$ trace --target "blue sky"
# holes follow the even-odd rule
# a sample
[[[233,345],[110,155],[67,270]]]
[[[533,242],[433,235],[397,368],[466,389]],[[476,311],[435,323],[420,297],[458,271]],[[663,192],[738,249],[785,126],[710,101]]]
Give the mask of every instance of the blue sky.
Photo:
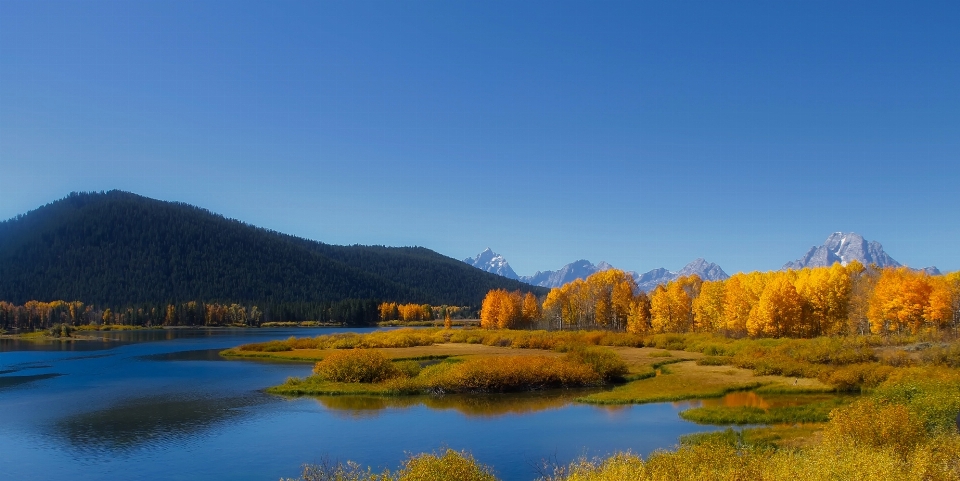
[[[255,225],[335,244],[421,245],[460,259],[489,247],[504,255],[520,275],[558,267],[581,257],[640,272],[660,266],[676,270],[698,256],[718,263],[728,272],[777,269],[836,231],[855,231],[880,242],[895,259],[910,265],[960,270],[960,27],[960,9],[955,2],[449,2],[41,1],[0,1],[0,218],[9,218],[76,191],[122,189],[155,198],[187,202]]]

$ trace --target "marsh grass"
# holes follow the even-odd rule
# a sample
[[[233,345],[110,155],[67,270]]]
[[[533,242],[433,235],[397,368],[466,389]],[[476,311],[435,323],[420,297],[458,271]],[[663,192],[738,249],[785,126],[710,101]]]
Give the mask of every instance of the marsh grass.
[[[313,394],[318,395],[365,394],[388,395],[511,392],[548,389],[598,386],[610,380],[622,377],[627,371],[626,365],[612,350],[596,348],[584,348],[571,351],[563,356],[541,356],[529,355],[484,357],[464,359],[451,358],[425,366],[417,361],[390,361],[380,350],[362,349],[335,351],[315,366],[314,375],[306,378],[290,378],[284,384],[268,389],[270,393],[296,395]]]
[[[730,425],[794,423],[824,423],[829,421],[831,412],[835,409],[849,403],[850,399],[839,397],[796,405],[776,406],[765,408],[754,406],[716,406],[693,408],[681,412],[679,417],[699,424],[722,425]]]
[[[398,471],[392,473],[388,470],[377,473],[370,468],[364,468],[353,462],[339,463],[332,463],[328,461],[313,465],[304,465],[298,481],[497,481],[491,468],[479,462],[468,452],[445,449],[432,453],[424,453],[408,457]]]
[[[451,343],[477,344],[524,349],[554,350],[564,352],[577,346],[618,346],[643,347],[643,339],[639,335],[604,331],[540,331],[426,328],[420,329],[404,328],[363,334],[351,333],[339,333],[307,338],[298,338],[294,337],[284,340],[242,345],[234,349],[241,352],[260,351],[276,352],[285,350],[308,349],[399,348]]]
[[[631,382],[608,391],[594,394],[576,399],[580,402],[596,404],[633,404],[675,401],[700,398],[720,397],[730,392],[753,389],[762,386],[765,382],[754,378],[748,370],[735,370],[733,374],[727,374],[725,367],[699,366],[690,360],[671,364],[669,370],[665,365],[659,366],[659,375]]]

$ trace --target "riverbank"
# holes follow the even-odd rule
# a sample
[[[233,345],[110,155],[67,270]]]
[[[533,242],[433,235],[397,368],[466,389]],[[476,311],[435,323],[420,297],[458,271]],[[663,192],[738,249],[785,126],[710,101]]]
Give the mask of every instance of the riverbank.
[[[910,368],[952,368],[960,361],[960,344],[939,340],[932,342],[906,337],[841,337],[808,339],[733,339],[707,334],[637,336],[625,333],[415,329],[403,329],[358,335],[349,333],[311,338],[296,338],[243,346],[223,351],[225,357],[269,359],[319,363],[336,352],[375,349],[397,365],[416,361],[416,372],[470,362],[495,365],[497,360],[509,357],[508,365],[526,357],[561,358],[577,347],[602,346],[626,365],[623,375],[602,384],[602,388],[576,397],[575,402],[600,405],[620,405],[725,398],[729,393],[742,393],[770,398],[761,405],[694,406],[681,415],[692,422],[715,425],[769,425],[745,431],[750,438],[772,446],[805,446],[818,437],[833,412],[856,399],[843,393],[871,392]],[[267,391],[287,395],[349,395],[398,396],[429,393],[437,386],[428,382],[346,382],[329,380],[317,374],[303,378],[293,378]],[[544,389],[534,379],[525,389]],[[522,385],[512,385],[509,390],[525,390]]]

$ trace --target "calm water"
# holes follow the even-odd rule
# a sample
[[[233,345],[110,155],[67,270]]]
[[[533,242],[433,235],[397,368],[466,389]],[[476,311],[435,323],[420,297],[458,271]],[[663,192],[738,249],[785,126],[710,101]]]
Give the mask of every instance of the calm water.
[[[504,480],[530,480],[536,478],[535,466],[545,459],[567,462],[581,455],[595,456],[627,449],[644,454],[675,445],[682,434],[712,429],[681,420],[676,413],[688,406],[669,403],[609,408],[571,404],[574,392],[539,394],[405,398],[394,399],[333,397],[288,399],[261,393],[262,388],[281,383],[286,377],[308,375],[311,365],[221,360],[216,351],[243,343],[342,331],[331,329],[195,330],[104,332],[105,341],[41,344],[0,340],[0,479],[274,480],[298,475],[301,464],[326,458],[394,469],[408,453],[431,451],[441,447],[470,450],[479,461],[492,465]]]

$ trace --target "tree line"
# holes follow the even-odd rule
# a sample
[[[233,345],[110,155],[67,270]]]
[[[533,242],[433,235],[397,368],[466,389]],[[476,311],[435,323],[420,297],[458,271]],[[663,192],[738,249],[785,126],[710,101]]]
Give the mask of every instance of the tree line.
[[[56,325],[123,325],[149,327],[154,326],[258,326],[264,322],[283,321],[313,321],[339,323],[351,325],[373,325],[379,319],[378,302],[373,300],[350,300],[322,303],[267,303],[264,307],[234,303],[215,303],[192,301],[180,303],[127,305],[123,306],[99,306],[78,301],[61,301],[42,302],[33,300],[19,306],[7,301],[0,301],[0,329],[24,331],[44,330]]]
[[[401,321],[405,322],[428,321],[447,318],[456,319],[464,319],[469,318],[475,314],[475,309],[472,309],[467,306],[449,306],[445,305],[437,306],[432,306],[428,304],[385,302],[378,306],[380,321]]]
[[[490,291],[484,301],[481,319],[483,327],[494,328],[535,326],[556,329],[606,329],[644,334],[651,333],[715,332],[730,336],[775,337],[813,337],[822,335],[911,333],[960,328],[960,272],[935,276],[905,268],[880,268],[852,262],[847,265],[782,271],[739,273],[725,280],[705,281],[695,275],[681,277],[658,287],[648,294],[639,290],[631,276],[620,270],[609,269],[551,290],[543,300],[536,317],[530,317],[532,309],[520,292]]]

